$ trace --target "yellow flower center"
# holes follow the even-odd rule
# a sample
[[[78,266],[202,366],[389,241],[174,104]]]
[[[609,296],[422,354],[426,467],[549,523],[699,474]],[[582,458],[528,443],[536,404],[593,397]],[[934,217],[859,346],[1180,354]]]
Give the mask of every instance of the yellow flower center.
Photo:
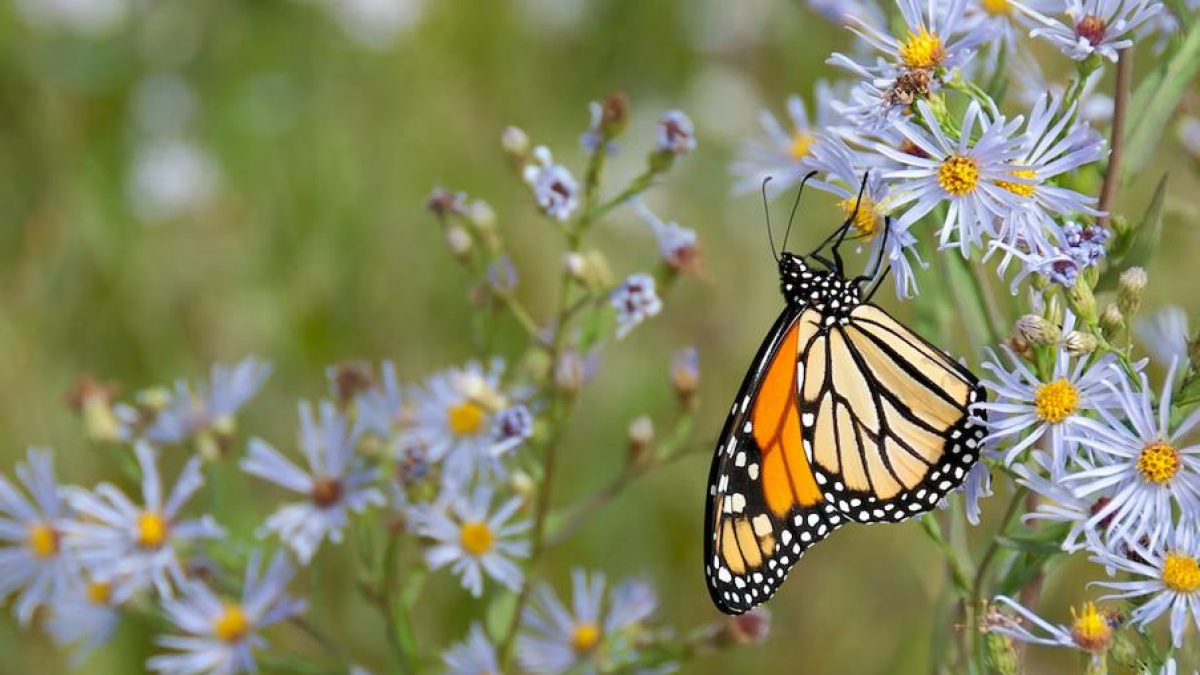
[[[797,161],[801,161],[809,155],[811,147],[815,140],[813,136],[803,131],[798,130],[793,135],[790,146],[789,153],[793,160]]]
[[[470,554],[477,557],[484,555],[493,548],[495,541],[495,536],[486,523],[481,521],[474,521],[463,524],[460,534],[460,542],[463,548]]]
[[[1011,13],[1012,9],[1009,0],[981,0],[981,4],[984,10],[990,14],[995,15],[1007,15]]]
[[[111,598],[112,587],[111,584],[103,582],[93,582],[88,584],[85,590],[87,600],[91,603],[97,605],[101,605],[108,604]]]
[[[49,524],[42,523],[33,525],[29,528],[27,542],[35,557],[43,559],[50,558],[56,555],[59,550],[59,533]]]
[[[572,646],[576,653],[583,654],[593,651],[599,642],[600,636],[600,630],[596,623],[589,622],[575,624],[572,634]]]
[[[1162,580],[1167,587],[1176,592],[1190,594],[1200,588],[1200,566],[1196,558],[1183,554],[1171,553],[1166,556],[1161,573]]]
[[[997,186],[1021,197],[1029,198],[1035,194],[1037,186],[1028,184],[999,180],[995,182]],[[1028,169],[1020,169],[1007,172],[1011,175],[1018,178],[1030,180],[1036,179],[1036,171]]]
[[[929,31],[923,27],[916,33],[909,31],[906,39],[900,49],[900,56],[906,66],[912,69],[920,69],[935,68],[941,64],[946,55],[944,46],[937,34]]]
[[[142,547],[152,549],[161,547],[166,540],[168,533],[168,523],[160,513],[147,511],[142,513],[138,516],[137,525],[138,544]]]
[[[213,633],[219,639],[228,643],[237,643],[246,636],[250,630],[251,624],[243,609],[237,604],[230,603],[225,606],[221,614],[213,622]]]
[[[471,401],[465,401],[451,407],[448,411],[448,422],[453,434],[460,436],[474,435],[482,427],[485,417],[484,411],[480,405]]]
[[[1079,392],[1065,377],[1056,381],[1039,385],[1034,394],[1034,404],[1038,418],[1045,422],[1056,424],[1060,423],[1076,411],[1079,403]]]
[[[857,197],[847,198],[839,202],[839,206],[847,217],[854,213],[853,225],[860,235],[867,239],[873,237],[878,231],[881,218],[874,203],[864,194],[855,213]]]
[[[938,170],[937,179],[940,186],[953,196],[963,196],[974,191],[978,185],[979,171],[978,164],[974,158],[955,155],[945,159]]]
[[[1169,483],[1178,472],[1180,467],[1179,453],[1175,447],[1160,441],[1146,446],[1142,451],[1137,462],[1137,467],[1139,471],[1147,481],[1163,485]]]
[[[1101,652],[1107,649],[1112,637],[1113,629],[1106,617],[1099,612],[1093,602],[1087,602],[1077,614],[1073,607],[1071,611],[1072,617],[1071,634],[1076,644],[1082,649],[1093,652]]]

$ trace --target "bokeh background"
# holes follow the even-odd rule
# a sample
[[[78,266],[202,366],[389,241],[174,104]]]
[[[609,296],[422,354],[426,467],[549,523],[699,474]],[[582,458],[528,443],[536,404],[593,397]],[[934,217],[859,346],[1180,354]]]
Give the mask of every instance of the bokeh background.
[[[0,465],[6,473],[28,445],[54,446],[64,479],[87,484],[112,471],[104,449],[88,443],[63,396],[82,372],[132,388],[206,375],[208,364],[255,354],[275,363],[275,375],[242,419],[242,429],[285,445],[294,439],[295,399],[325,394],[325,366],[343,359],[393,360],[406,381],[472,358],[469,277],[450,255],[423,201],[434,185],[462,190],[493,204],[521,277],[518,291],[541,318],[550,313],[560,243],[504,160],[497,141],[503,127],[516,123],[578,173],[587,103],[619,88],[632,100],[633,122],[612,167],[610,189],[639,171],[659,113],[678,106],[696,121],[700,146],[647,200],[656,212],[699,231],[705,255],[704,275],[677,284],[660,315],[607,355],[570,431],[559,497],[590,494],[621,466],[628,422],[643,412],[668,419],[674,404],[665,374],[673,350],[695,343],[703,372],[700,438],[716,437],[728,401],[779,303],[757,196],[731,196],[728,167],[739,143],[756,133],[760,107],[781,113],[787,93],[807,94],[816,78],[840,76],[823,59],[848,37],[796,1],[479,0],[5,0],[0,6]],[[773,604],[775,634],[765,646],[724,652],[686,666],[684,672],[927,673],[930,650],[952,622],[937,597],[948,580],[937,554],[914,523],[882,528],[850,528],[810,553]],[[705,592],[700,560],[703,499],[709,460],[703,453],[645,478],[550,558],[560,590],[572,565],[647,576],[660,588],[662,619],[681,626],[718,618]],[[382,627],[356,595],[347,559],[323,557],[313,614],[367,667],[383,663]],[[1150,305],[1172,300],[1200,310],[1194,264],[1199,238],[1195,203],[1169,202],[1163,251],[1151,268]],[[0,614],[0,673],[68,673],[67,660],[6,613]],[[599,228],[596,240],[620,274],[649,268],[657,258],[653,238],[633,213],[619,211]],[[476,608],[445,574],[430,589],[418,616],[423,638],[458,639]],[[1169,131],[1160,160],[1119,202],[1137,216],[1157,175],[1170,171],[1173,195],[1197,194],[1196,162]],[[113,645],[92,657],[79,672],[136,673],[151,647],[145,625],[126,624]],[[221,518],[248,533],[268,506],[233,481],[215,508]],[[1042,608],[1060,621],[1083,590],[1079,566],[1052,570]],[[802,207],[794,240],[815,241],[835,222],[832,200],[814,191]],[[498,355],[512,357],[520,336],[514,331],[497,336]],[[1053,673],[1071,660],[1038,652],[1034,663]],[[885,299],[902,316],[911,309]]]

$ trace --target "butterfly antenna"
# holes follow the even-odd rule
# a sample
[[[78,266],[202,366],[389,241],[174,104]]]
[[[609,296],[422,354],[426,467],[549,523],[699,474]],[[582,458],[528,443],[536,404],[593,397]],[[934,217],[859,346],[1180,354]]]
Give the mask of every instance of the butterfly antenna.
[[[787,227],[785,231],[785,235],[782,246],[783,250],[786,251],[786,245],[798,206],[801,200],[804,188],[809,179],[816,175],[818,172],[814,170],[805,175],[802,180],[790,213]]]
[[[767,196],[767,186],[772,178],[771,176],[765,176],[761,185],[761,193],[766,223],[766,227],[768,232],[768,239],[773,257],[778,264],[779,257],[774,244],[770,218],[770,211]]]

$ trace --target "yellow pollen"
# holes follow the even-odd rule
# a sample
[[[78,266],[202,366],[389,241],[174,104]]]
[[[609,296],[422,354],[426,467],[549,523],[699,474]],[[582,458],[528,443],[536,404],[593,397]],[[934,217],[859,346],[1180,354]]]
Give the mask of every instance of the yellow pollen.
[[[1113,629],[1109,622],[1097,609],[1093,602],[1087,602],[1077,614],[1073,607],[1071,611],[1072,617],[1071,634],[1076,644],[1084,650],[1094,652],[1102,652],[1106,650],[1112,638]]]
[[[228,643],[236,643],[245,637],[251,628],[250,622],[240,605],[230,603],[225,606],[221,615],[214,620],[212,625],[214,634],[218,639]]]
[[[855,228],[862,237],[869,239],[877,233],[880,220],[880,215],[872,201],[865,194],[858,205],[857,213],[855,213],[856,197],[847,198],[839,202],[839,206],[845,215],[855,214],[853,224]]]
[[[1037,186],[1021,183],[999,180],[995,182],[997,186],[1021,197],[1029,198],[1035,194]],[[1020,169],[1007,172],[1012,176],[1023,179],[1030,180],[1036,179],[1036,171],[1028,169]]]
[[[55,556],[59,550],[59,534],[51,525],[40,523],[29,527],[27,542],[35,557],[43,559]]]
[[[1053,424],[1060,423],[1076,411],[1079,401],[1079,392],[1071,383],[1064,378],[1052,382],[1040,385],[1034,393],[1034,401],[1037,417],[1043,421]]]
[[[815,140],[813,136],[803,131],[798,130],[792,137],[789,153],[792,159],[797,162],[802,160],[809,155],[811,146]]]
[[[482,427],[485,417],[482,407],[477,403],[470,401],[465,401],[451,407],[448,411],[448,422],[453,434],[460,436],[474,435]]]
[[[1139,471],[1147,481],[1163,485],[1167,485],[1178,472],[1180,467],[1180,462],[1178,449],[1162,441],[1147,445],[1142,451],[1137,462],[1137,467]]]
[[[1191,594],[1200,588],[1200,566],[1196,558],[1183,554],[1171,553],[1166,556],[1161,573],[1162,580],[1167,587],[1176,592]]]
[[[495,541],[495,536],[484,521],[474,521],[463,524],[460,534],[460,542],[462,546],[470,555],[478,557],[486,554],[493,548]]]
[[[599,642],[600,636],[600,630],[596,623],[589,622],[575,624],[572,634],[572,646],[576,653],[583,654],[593,651]]]
[[[152,549],[161,547],[167,538],[168,530],[168,524],[161,514],[147,511],[140,514],[137,521],[138,539],[138,544],[143,547]]]
[[[86,597],[89,602],[96,605],[101,605],[108,604],[111,598],[111,593],[112,589],[111,584],[103,582],[92,582],[87,585],[86,590]]]
[[[990,14],[995,15],[1006,15],[1011,13],[1012,9],[1009,0],[981,0],[981,4],[984,10]]]
[[[979,170],[978,164],[974,158],[955,155],[945,159],[938,170],[937,179],[940,186],[952,195],[961,197],[974,191],[978,184]]]
[[[938,35],[923,27],[916,33],[909,31],[906,39],[900,49],[900,57],[909,69],[925,69],[939,67],[946,56],[944,47]]]

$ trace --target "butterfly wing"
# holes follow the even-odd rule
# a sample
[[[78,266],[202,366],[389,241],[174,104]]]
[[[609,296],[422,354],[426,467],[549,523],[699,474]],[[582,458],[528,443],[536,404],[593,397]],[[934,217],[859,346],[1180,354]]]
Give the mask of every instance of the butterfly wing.
[[[872,304],[855,306],[846,321],[834,323],[812,342],[800,359],[804,369],[800,394],[801,419],[818,483],[828,501],[853,522],[894,522],[934,508],[946,493],[958,487],[979,456],[979,443],[985,431],[979,419],[972,416],[971,405],[985,396],[981,384],[969,370]]]
[[[805,432],[801,427],[798,393],[800,386],[797,360],[819,333],[819,313],[789,306],[775,323],[754,360],[739,391],[720,438],[710,472],[705,527],[705,571],[713,604],[726,613],[739,614],[770,598],[803,552],[842,524],[845,517],[826,501],[816,481],[804,447]]]

